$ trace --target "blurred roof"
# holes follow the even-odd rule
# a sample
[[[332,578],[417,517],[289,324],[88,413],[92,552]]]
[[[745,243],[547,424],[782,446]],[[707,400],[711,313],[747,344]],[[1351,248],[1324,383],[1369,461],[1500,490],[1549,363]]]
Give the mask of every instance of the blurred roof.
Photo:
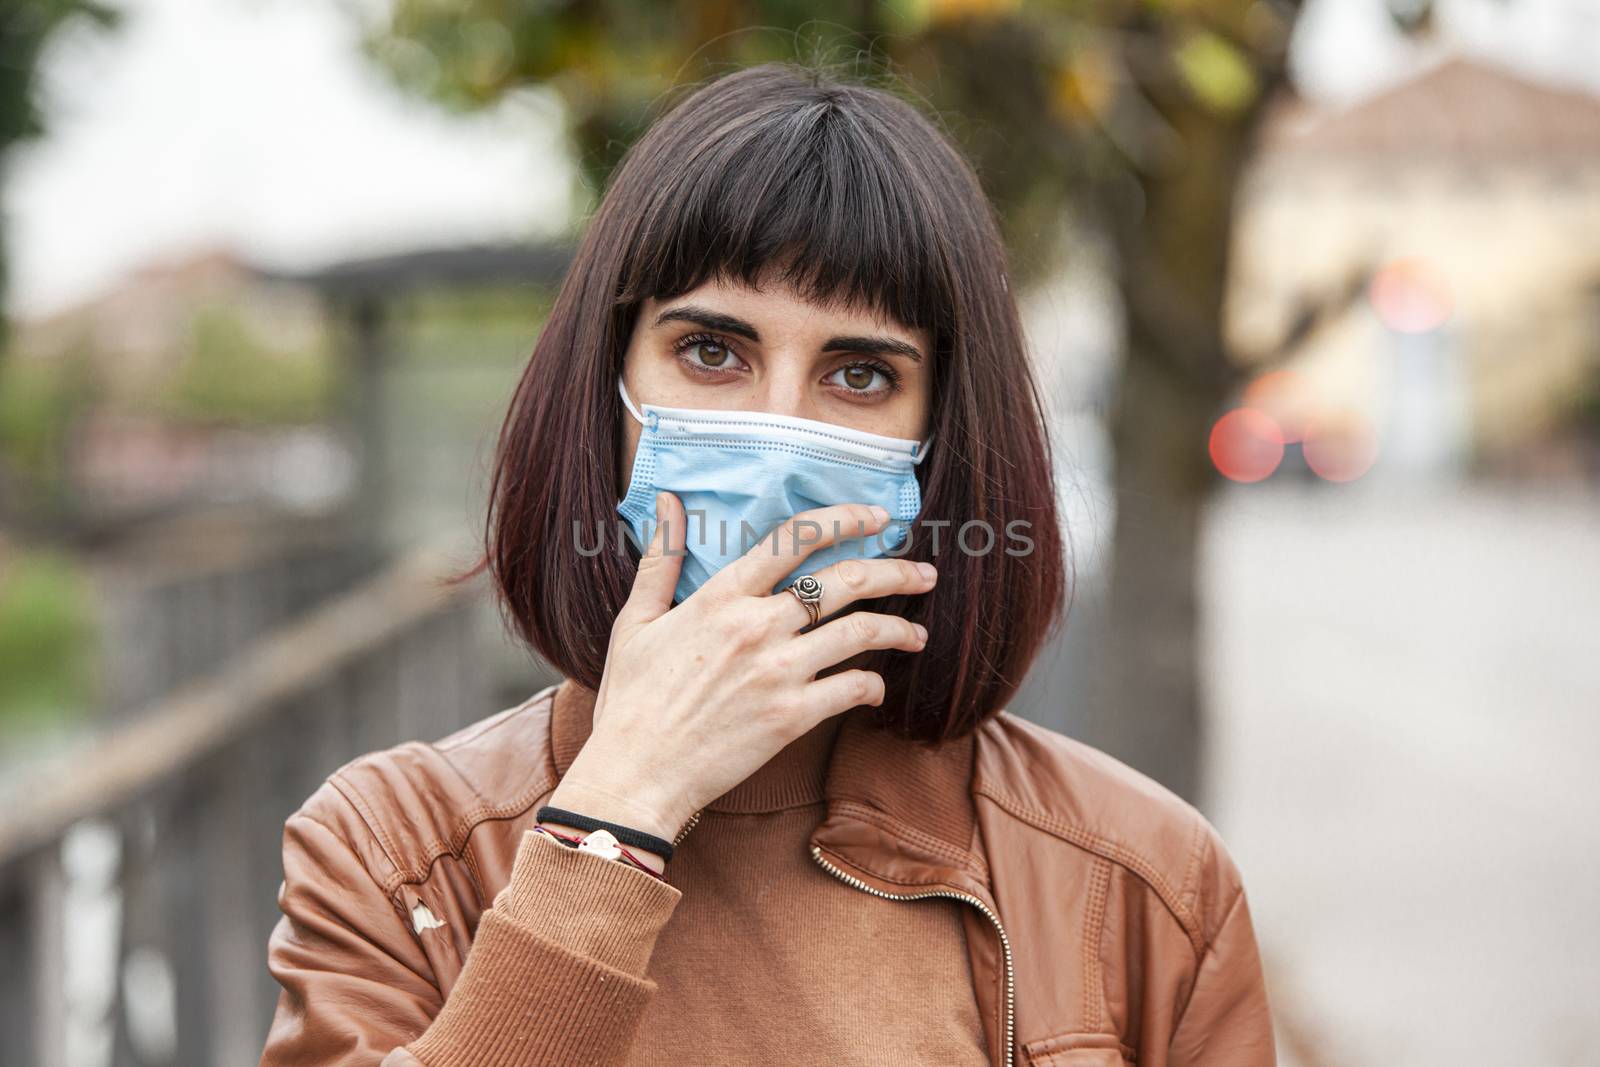
[[[1261,129],[1261,147],[1272,154],[1469,156],[1474,157],[1600,156],[1600,97],[1585,92],[1531,81],[1504,67],[1477,59],[1453,58],[1394,88],[1351,106],[1328,108],[1291,96],[1273,106]]]
[[[500,243],[433,248],[369,258],[350,259],[307,270],[280,270],[256,264],[228,245],[213,245],[156,258],[132,270],[107,289],[69,307],[16,323],[30,343],[21,347],[47,352],[59,347],[51,338],[70,337],[80,324],[115,316],[119,308],[170,304],[211,294],[236,292],[258,283],[277,283],[314,290],[320,296],[333,298],[399,296],[412,289],[504,284],[556,285],[561,281],[574,251],[570,245],[555,243]]]
[[[429,249],[371,258],[353,259],[305,272],[262,271],[262,276],[274,280],[309,285],[330,297],[394,296],[411,289],[508,283],[553,285],[560,282],[574,253],[570,245],[517,243],[476,245]]]

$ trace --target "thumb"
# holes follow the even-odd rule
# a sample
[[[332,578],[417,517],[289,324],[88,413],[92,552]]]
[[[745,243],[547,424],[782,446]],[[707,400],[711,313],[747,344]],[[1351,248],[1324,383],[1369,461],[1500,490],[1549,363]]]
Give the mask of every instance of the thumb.
[[[658,492],[656,498],[656,527],[648,549],[642,556],[629,597],[619,613],[619,621],[626,619],[631,625],[642,625],[659,617],[671,608],[682,564],[686,539],[686,515],[681,501],[672,493]]]

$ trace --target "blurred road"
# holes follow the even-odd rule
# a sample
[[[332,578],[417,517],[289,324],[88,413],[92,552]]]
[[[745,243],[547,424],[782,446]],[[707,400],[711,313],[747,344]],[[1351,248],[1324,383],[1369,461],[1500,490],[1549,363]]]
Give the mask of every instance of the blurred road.
[[[1243,868],[1282,1023],[1283,1066],[1600,1064],[1600,625],[1600,495],[1541,496],[1528,490],[1260,486],[1231,488],[1218,500],[1208,523],[1204,573],[1208,678],[1212,717],[1207,808]]]

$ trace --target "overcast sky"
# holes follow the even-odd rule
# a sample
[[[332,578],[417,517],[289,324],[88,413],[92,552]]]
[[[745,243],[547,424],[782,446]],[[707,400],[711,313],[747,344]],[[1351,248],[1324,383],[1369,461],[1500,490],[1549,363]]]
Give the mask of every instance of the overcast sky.
[[[7,216],[11,279],[7,308],[18,316],[40,315],[90,296],[138,264],[223,244],[268,264],[295,268],[417,245],[556,232],[571,215],[573,173],[560,150],[558,113],[548,97],[531,94],[490,115],[464,120],[399,96],[357,52],[354,27],[331,0],[114,0],[129,13],[121,31],[95,40],[67,40],[53,50],[46,68],[49,137],[17,152],[1,201]],[[1600,0],[1454,0],[1443,5],[1447,47],[1494,55],[1541,78],[1600,88]],[[1394,38],[1379,0],[1310,0],[1296,44],[1295,72],[1304,89],[1327,100],[1350,101],[1395,81],[1432,59]]]

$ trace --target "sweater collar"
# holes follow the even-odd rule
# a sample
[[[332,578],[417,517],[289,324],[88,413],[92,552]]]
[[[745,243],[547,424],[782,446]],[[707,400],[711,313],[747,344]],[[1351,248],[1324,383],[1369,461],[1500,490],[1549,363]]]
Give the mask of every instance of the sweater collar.
[[[825,814],[809,841],[829,862],[881,892],[896,896],[927,888],[948,887],[992,903],[971,793],[976,742],[973,735],[935,745],[901,739],[872,725],[870,708],[856,708],[840,716],[823,780]],[[552,754],[559,777],[564,776],[591,732],[595,692],[569,679],[557,687],[551,715]]]

